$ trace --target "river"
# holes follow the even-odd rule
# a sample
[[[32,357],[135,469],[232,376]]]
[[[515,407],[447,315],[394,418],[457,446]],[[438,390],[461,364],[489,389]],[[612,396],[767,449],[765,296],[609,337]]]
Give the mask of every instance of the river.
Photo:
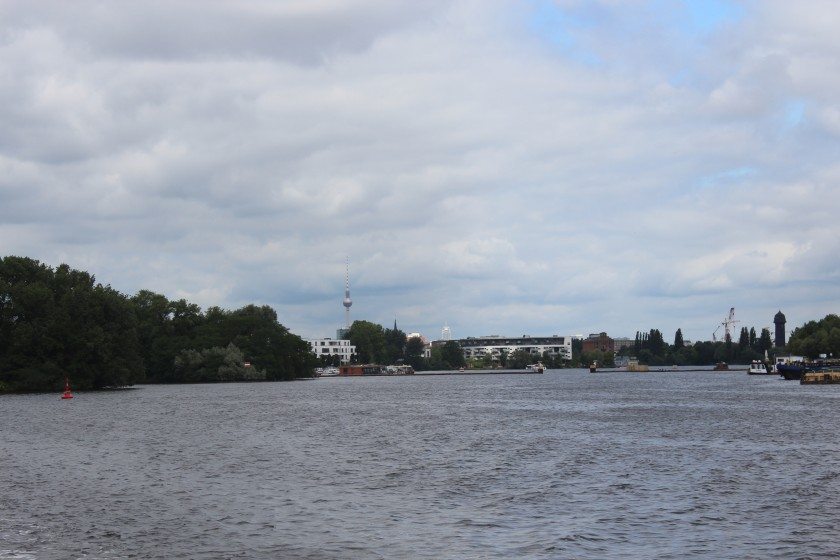
[[[742,372],[597,373],[574,370],[551,370],[542,375],[423,376],[321,379],[282,383],[150,386],[118,391],[78,393],[72,401],[61,401],[58,394],[0,396],[0,559],[235,558],[330,559],[425,558],[811,558],[840,556],[840,386],[804,386],[775,377],[751,377]]]

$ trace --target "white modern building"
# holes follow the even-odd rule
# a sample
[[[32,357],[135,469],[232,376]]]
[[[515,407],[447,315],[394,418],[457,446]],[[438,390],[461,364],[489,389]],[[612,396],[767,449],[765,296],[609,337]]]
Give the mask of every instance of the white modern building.
[[[517,350],[522,350],[539,359],[546,352],[553,357],[558,357],[568,360],[572,359],[572,337],[555,335],[551,336],[541,336],[533,337],[526,335],[519,337],[507,337],[496,335],[481,337],[471,337],[457,340],[466,359],[479,358],[490,356],[494,361],[498,360],[503,352],[508,355]]]
[[[322,339],[312,339],[308,341],[310,343],[312,352],[318,357],[325,356],[331,357],[336,355],[340,357],[341,363],[348,363],[356,350],[356,347],[350,344],[350,340],[324,338]]]

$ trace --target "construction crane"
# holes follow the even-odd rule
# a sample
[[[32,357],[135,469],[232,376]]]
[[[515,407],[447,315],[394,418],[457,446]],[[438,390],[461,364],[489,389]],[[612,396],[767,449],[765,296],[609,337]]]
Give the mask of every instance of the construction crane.
[[[717,341],[716,334],[720,328],[721,324],[720,326],[719,324],[713,333],[712,338],[713,338],[713,342],[715,342]]]
[[[734,307],[731,307],[728,315],[720,325],[724,326],[725,334],[725,342],[731,342],[732,339],[731,334],[731,329],[735,324],[741,322],[735,319],[735,314]]]

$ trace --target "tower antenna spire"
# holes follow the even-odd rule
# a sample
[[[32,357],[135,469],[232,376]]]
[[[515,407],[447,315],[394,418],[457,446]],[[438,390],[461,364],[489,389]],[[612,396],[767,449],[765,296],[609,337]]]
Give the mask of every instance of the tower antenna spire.
[[[343,301],[343,305],[345,308],[345,318],[346,328],[349,329],[350,327],[350,308],[352,305],[352,301],[350,297],[349,269],[349,255],[346,259],[345,289],[345,296]]]

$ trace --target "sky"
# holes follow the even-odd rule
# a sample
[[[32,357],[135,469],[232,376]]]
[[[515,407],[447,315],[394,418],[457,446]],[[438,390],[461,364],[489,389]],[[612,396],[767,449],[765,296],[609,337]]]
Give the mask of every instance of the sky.
[[[688,340],[707,340],[732,306],[740,326],[769,327],[781,308],[791,328],[840,310],[840,11],[832,0],[621,0],[288,0],[111,2],[0,1],[0,255],[30,256],[54,267],[64,262],[131,296],[143,288],[198,304],[233,309],[251,303],[272,305],[284,326],[304,337],[332,336],[343,323],[345,260],[350,258],[351,316],[438,338],[445,323],[456,337],[607,333],[625,337],[657,327],[669,341],[678,327]]]

